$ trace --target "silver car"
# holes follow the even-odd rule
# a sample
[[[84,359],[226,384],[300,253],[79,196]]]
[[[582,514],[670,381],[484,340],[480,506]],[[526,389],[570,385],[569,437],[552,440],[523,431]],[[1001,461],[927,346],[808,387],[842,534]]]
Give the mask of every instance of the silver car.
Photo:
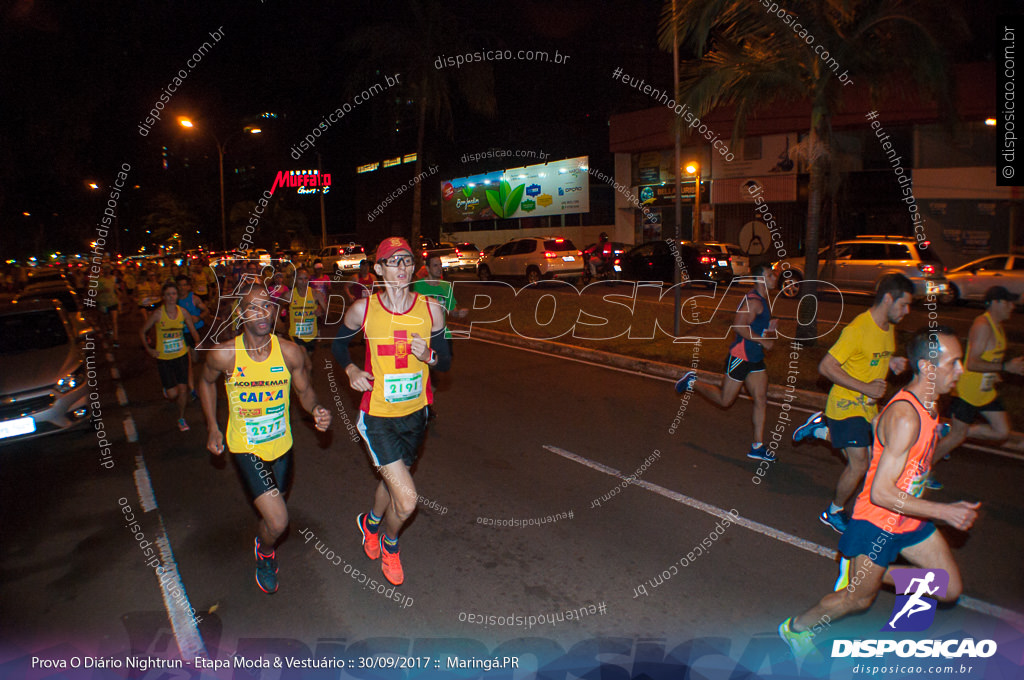
[[[68,315],[57,302],[50,300],[27,300],[0,305],[0,445],[44,435],[89,423],[89,416],[85,334],[80,337],[73,331]]]
[[[954,295],[957,300],[983,301],[986,292],[990,287],[998,285],[1006,288],[1017,295],[1024,295],[1024,255],[999,254],[985,257],[957,267],[947,274]]]
[[[317,257],[323,264],[326,270],[331,270],[341,274],[351,274],[357,272],[361,261],[368,258],[364,247],[354,242],[344,244],[331,245],[321,250]]]
[[[897,273],[905,275],[914,284],[914,298],[919,299],[934,294],[941,303],[952,301],[953,297],[949,282],[945,276],[945,267],[928,242],[918,243],[914,238],[875,236],[863,236],[855,239],[840,241],[819,251],[819,280],[831,282],[843,293],[874,294],[877,279],[886,274]],[[783,277],[781,295],[792,298],[800,295],[801,282],[805,277],[805,258],[787,259],[792,275]]]

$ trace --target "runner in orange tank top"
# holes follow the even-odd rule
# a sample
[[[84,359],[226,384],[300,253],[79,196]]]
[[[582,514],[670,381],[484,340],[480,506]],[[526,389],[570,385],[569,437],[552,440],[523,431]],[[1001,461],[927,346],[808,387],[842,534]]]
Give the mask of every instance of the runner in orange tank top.
[[[976,520],[979,503],[938,503],[921,499],[936,440],[936,399],[950,391],[963,372],[961,347],[954,331],[945,327],[920,330],[907,345],[907,356],[914,375],[910,383],[892,399],[879,416],[875,425],[872,457],[863,492],[857,497],[852,519],[839,542],[840,572],[833,591],[808,611],[780,623],[779,634],[797,657],[815,652],[813,638],[823,625],[830,625],[846,615],[869,608],[883,584],[894,585],[891,565],[899,554],[918,567],[945,570],[949,577],[946,594],[936,598],[955,602],[962,592],[961,576],[949,546],[931,522],[938,519],[959,530],[967,531]]]

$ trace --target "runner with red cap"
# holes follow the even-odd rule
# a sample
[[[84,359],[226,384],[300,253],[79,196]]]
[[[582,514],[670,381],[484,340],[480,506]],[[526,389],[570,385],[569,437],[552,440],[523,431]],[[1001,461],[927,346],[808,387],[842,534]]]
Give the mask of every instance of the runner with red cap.
[[[345,314],[340,332],[332,347],[334,355],[347,374],[352,388],[363,392],[358,428],[367,445],[368,452],[381,477],[376,489],[372,509],[357,516],[364,552],[371,560],[381,556],[384,576],[395,585],[403,584],[404,574],[399,557],[398,537],[402,527],[415,511],[418,496],[410,471],[426,433],[428,405],[433,402],[429,383],[429,368],[447,372],[450,362],[450,352],[444,335],[445,313],[442,305],[409,289],[416,259],[406,239],[391,237],[379,244],[374,270],[386,285],[374,295],[355,300]],[[354,364],[349,354],[349,343],[360,330],[365,331],[366,356],[363,370]]]

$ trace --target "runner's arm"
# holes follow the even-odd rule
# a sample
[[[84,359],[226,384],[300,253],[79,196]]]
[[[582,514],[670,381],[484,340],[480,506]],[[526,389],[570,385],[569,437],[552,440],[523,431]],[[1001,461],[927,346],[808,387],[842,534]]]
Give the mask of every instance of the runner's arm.
[[[876,381],[872,383],[866,383],[850,376],[835,357],[827,353],[819,364],[819,373],[835,384],[860,393],[872,398],[877,399],[884,395],[885,380]],[[874,383],[881,383],[881,394],[877,393],[871,388]]]
[[[764,345],[767,349],[775,342],[771,339],[762,337],[753,334],[751,330],[750,325],[761,311],[762,305],[761,301],[755,301],[752,305],[749,299],[744,309],[737,310],[732,327],[738,336],[747,340]]]
[[[891,511],[903,515],[943,521],[961,530],[969,529],[977,515],[976,510],[979,504],[969,504],[963,501],[955,503],[938,503],[915,497],[899,488],[897,483],[907,463],[907,457],[920,432],[920,417],[914,407],[902,400],[887,407],[877,422],[877,437],[883,448],[870,491],[871,503]]]
[[[348,377],[352,388],[361,391],[371,391],[373,387],[373,374],[360,368],[353,363],[349,353],[349,344],[362,326],[367,307],[367,298],[362,298],[354,301],[345,313],[338,335],[332,344],[332,352]]]
[[[139,335],[143,346],[149,354],[154,354],[156,350],[148,345],[147,334],[150,329],[155,325],[159,318],[160,310],[159,308],[151,314],[144,325],[140,328]]]
[[[197,346],[200,344],[200,339],[196,330],[194,323],[193,318],[190,312],[181,308],[184,313],[184,320],[188,328],[192,335],[194,341]]]
[[[443,306],[430,299],[428,303],[432,318],[432,323],[430,341],[430,348],[436,355],[435,363],[431,367],[440,372],[446,372],[450,369],[451,355],[445,332],[446,324],[445,311]]]
[[[217,407],[216,384],[221,374],[229,374],[234,370],[233,343],[228,342],[211,350],[202,365],[197,388],[208,430],[207,449],[220,456],[224,449],[224,438],[217,422]]]
[[[317,429],[322,432],[329,428],[331,420],[331,413],[319,403],[305,365],[304,351],[291,341],[281,339],[280,344],[286,365],[291,374],[291,384],[305,410],[314,416]]]

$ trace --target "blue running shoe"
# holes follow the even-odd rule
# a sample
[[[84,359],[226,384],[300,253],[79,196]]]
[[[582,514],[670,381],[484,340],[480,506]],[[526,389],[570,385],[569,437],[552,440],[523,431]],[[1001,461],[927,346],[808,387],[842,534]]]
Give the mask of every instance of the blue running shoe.
[[[276,551],[267,556],[260,553],[259,549],[260,545],[258,537],[255,542],[254,551],[256,562],[256,569],[255,576],[258,587],[265,593],[272,594],[276,592],[278,588],[278,578],[277,580],[278,566],[276,560]]]
[[[691,370],[683,374],[683,375],[675,384],[675,391],[679,394],[693,390],[693,385],[696,381],[697,375],[695,371]]]
[[[832,513],[826,510],[819,515],[820,521],[834,529],[837,532],[841,534],[844,533],[848,525],[849,519],[842,511],[836,513]]]
[[[750,450],[747,454],[747,457],[753,459],[770,462],[775,462],[776,457],[766,446],[762,445],[761,447],[756,447],[752,446]]]
[[[951,426],[948,422],[946,423],[942,423],[937,427],[938,433],[938,438],[941,439],[947,436],[951,430]]]
[[[944,489],[944,485],[933,478],[929,476],[924,483],[925,488],[931,490],[938,491]]]
[[[818,411],[810,416],[806,422],[795,430],[792,437],[794,442],[799,442],[807,438],[817,438],[822,439],[827,437],[827,427],[823,411]]]

